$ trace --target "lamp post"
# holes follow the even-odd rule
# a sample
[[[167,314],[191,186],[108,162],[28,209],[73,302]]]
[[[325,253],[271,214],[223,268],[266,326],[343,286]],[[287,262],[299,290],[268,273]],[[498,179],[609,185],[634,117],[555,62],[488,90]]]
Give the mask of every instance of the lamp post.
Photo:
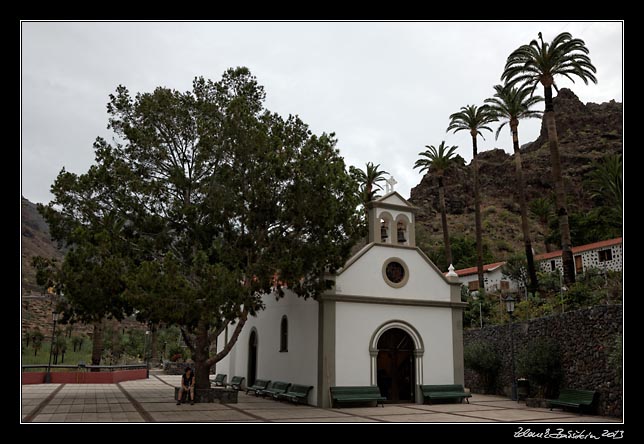
[[[515,373],[514,345],[513,334],[513,319],[514,305],[515,301],[513,297],[510,295],[505,298],[506,310],[510,316],[510,334],[511,356],[511,399],[515,402],[517,399],[517,389]]]
[[[472,295],[473,300],[478,300],[479,302],[480,324],[480,328],[482,329],[483,324],[482,319],[482,301],[478,299],[480,294],[480,292],[475,290],[476,291],[471,292],[471,297]]]
[[[560,294],[562,309],[562,313],[566,312],[565,311],[564,298],[564,292],[568,290],[566,286],[563,283],[563,270],[561,270],[560,273]]]
[[[55,335],[56,323],[58,319],[58,314],[55,310],[52,313],[53,326],[52,330],[49,360],[45,377],[45,383],[51,383],[51,366],[53,349],[54,345]]]
[[[149,378],[149,355],[148,346],[150,331],[146,329],[145,334],[145,338],[144,357],[146,365],[146,377]]]

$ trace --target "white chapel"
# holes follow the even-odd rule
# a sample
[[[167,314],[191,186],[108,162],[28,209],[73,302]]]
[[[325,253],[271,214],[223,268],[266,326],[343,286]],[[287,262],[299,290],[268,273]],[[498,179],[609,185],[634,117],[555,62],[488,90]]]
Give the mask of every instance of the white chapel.
[[[267,308],[248,320],[236,344],[227,357],[217,364],[217,372],[245,377],[245,385],[251,385],[257,378],[313,386],[308,399],[309,404],[324,407],[330,407],[329,387],[377,385],[389,402],[423,402],[419,386],[425,384],[464,384],[463,365],[462,310],[467,305],[460,300],[460,285],[457,276],[445,276],[415,244],[415,207],[388,186],[389,193],[368,204],[369,235],[367,244],[330,278],[335,282],[334,288],[321,295],[317,300],[304,300],[288,290],[283,298],[277,299],[274,294],[265,295],[264,302]]]

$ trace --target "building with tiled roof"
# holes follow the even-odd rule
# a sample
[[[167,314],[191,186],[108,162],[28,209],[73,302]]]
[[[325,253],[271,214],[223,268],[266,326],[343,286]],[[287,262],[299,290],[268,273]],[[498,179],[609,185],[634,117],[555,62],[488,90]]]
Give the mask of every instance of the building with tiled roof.
[[[610,271],[621,271],[623,263],[622,244],[622,237],[605,240],[572,248],[575,265],[575,273],[580,274],[591,268]],[[486,292],[503,291],[513,292],[519,290],[519,284],[504,276],[502,270],[506,262],[502,261],[484,265],[484,274],[485,288]],[[561,250],[536,255],[534,259],[538,270],[544,272],[562,271]],[[479,288],[478,282],[477,267],[454,270],[460,282],[472,291]]]
[[[605,240],[572,248],[576,275],[584,273],[588,268],[597,268],[601,270],[614,271],[622,271],[623,260],[622,237],[613,239]],[[538,269],[543,272],[562,271],[562,250],[536,255],[535,260],[538,264]]]

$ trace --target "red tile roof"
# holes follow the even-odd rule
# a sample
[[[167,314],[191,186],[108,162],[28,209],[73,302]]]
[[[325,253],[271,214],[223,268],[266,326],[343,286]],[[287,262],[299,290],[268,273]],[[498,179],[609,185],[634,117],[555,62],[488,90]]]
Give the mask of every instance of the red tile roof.
[[[465,269],[455,270],[455,273],[460,277],[478,273],[477,272],[477,267],[471,267]],[[502,262],[498,262],[490,264],[485,264],[483,267],[484,272],[488,272],[496,270],[499,267],[504,265],[505,263],[503,260]]]
[[[582,252],[606,247],[619,244],[622,244],[622,237],[601,241],[585,245],[574,247],[572,249],[573,254]],[[535,260],[545,260],[554,258],[562,256],[562,250],[557,251],[540,254],[535,256]]]

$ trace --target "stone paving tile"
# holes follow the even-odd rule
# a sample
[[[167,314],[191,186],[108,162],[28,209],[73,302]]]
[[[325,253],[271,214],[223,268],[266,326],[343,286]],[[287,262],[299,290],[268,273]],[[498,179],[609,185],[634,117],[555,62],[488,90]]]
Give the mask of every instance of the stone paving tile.
[[[256,402],[257,403],[246,402],[234,404],[233,405],[238,408],[244,410],[267,409],[291,409],[300,407],[305,408],[308,406],[302,405],[296,405],[292,403],[289,403],[277,401],[267,401],[266,403],[262,403]]]
[[[322,409],[310,406],[299,406],[238,392],[239,403],[228,406],[224,404],[212,403],[176,406],[173,397],[173,388],[155,378],[149,380],[124,382],[118,385],[107,384],[65,385],[33,420],[37,422],[144,422],[143,418],[121,390],[121,386],[156,422],[256,422],[260,421],[281,422],[431,422],[528,422],[569,423],[620,423],[622,419],[583,415],[574,413],[532,408],[500,396],[486,395],[474,395],[470,400],[471,404],[401,404],[382,407],[347,407],[331,409]],[[61,385],[56,384],[23,386],[22,397],[23,419]],[[160,377],[171,385],[178,385],[181,376],[169,375]]]
[[[65,422],[80,422],[82,415],[81,413],[68,413],[65,417]]]
[[[417,405],[409,406],[409,408],[428,411],[435,412],[439,412],[446,413],[467,411],[490,410],[497,410],[503,408],[497,406],[489,405],[467,404],[443,404],[421,405]]]
[[[555,420],[562,415],[545,410],[543,411],[539,411],[524,409],[503,409],[501,410],[493,410],[469,412],[459,412],[459,415],[491,419],[493,420],[505,422],[526,421],[532,421],[542,419],[548,419]]]
[[[345,423],[360,423],[369,422],[371,423],[378,422],[377,420],[368,418],[352,416],[347,416],[343,417],[330,417],[308,418],[301,418],[279,419],[271,420],[274,422],[288,423],[292,422],[305,423],[309,422],[312,423],[334,423],[338,422]]]
[[[372,418],[388,422],[420,422],[424,423],[431,422],[490,422],[490,419],[485,419],[470,417],[461,417],[457,415],[453,415],[444,413],[419,413],[421,414],[407,415],[388,415],[368,416]]]
[[[572,422],[587,423],[619,423],[624,422],[618,418],[603,417],[599,416],[574,415],[574,416],[563,417],[559,417],[554,420],[550,419],[546,419],[536,420],[533,422],[550,422],[557,423],[562,422],[568,423]]]
[[[471,404],[476,405],[480,405],[496,407],[500,407],[514,409],[530,409],[523,403],[519,403],[515,401],[507,400],[492,400],[490,401],[478,401],[474,402],[470,401]]]
[[[279,409],[253,410],[251,414],[267,419],[282,419],[297,418],[334,417],[345,417],[350,415],[347,414],[325,409],[311,408],[313,407],[305,408],[299,409]]]
[[[330,409],[332,411],[354,415],[366,416],[398,414],[421,414],[424,412],[399,405],[385,405],[385,407],[347,407]]]
[[[252,421],[257,419],[243,413],[231,409],[224,411],[192,412],[187,411],[181,412],[151,412],[150,414],[156,422],[193,422],[197,420],[204,421]]]

